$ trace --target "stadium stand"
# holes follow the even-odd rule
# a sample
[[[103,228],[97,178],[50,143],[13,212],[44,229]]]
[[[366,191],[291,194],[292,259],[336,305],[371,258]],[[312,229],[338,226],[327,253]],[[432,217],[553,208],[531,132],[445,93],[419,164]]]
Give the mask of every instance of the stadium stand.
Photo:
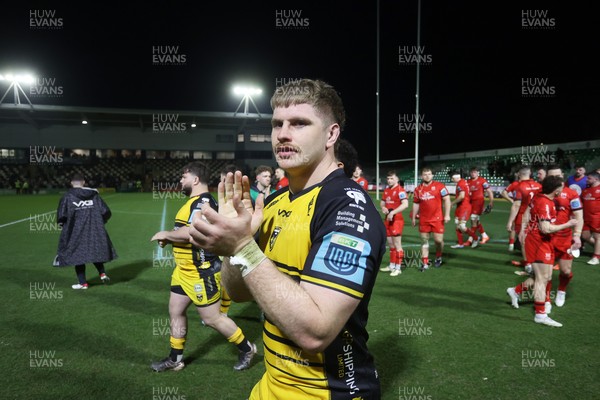
[[[534,168],[556,163],[560,165],[568,173],[573,171],[575,164],[583,164],[588,171],[600,167],[600,141],[587,141],[556,144],[530,146],[466,153],[461,153],[433,156],[426,156],[420,163],[419,168],[426,166],[430,167],[434,173],[434,179],[453,187],[449,174],[452,171],[460,171],[464,177],[468,177],[470,168],[474,166],[479,168],[481,176],[487,179],[494,188],[502,188],[512,182],[515,173],[522,165],[527,164]],[[391,166],[386,164],[380,173],[384,177],[386,169],[395,169],[400,179],[408,190],[414,183],[414,163],[410,162]],[[375,181],[373,168],[365,168],[365,173],[370,183]]]
[[[113,188],[118,191],[132,191],[139,190],[137,181],[141,181],[143,191],[152,191],[152,182],[159,182],[175,184],[179,182],[182,167],[190,158],[152,158],[144,159],[133,157],[90,158],[73,155],[65,158],[59,163],[32,163],[23,150],[15,149],[9,153],[22,155],[0,158],[0,188],[12,194],[17,180],[30,182],[30,191],[34,193],[65,188],[69,186],[70,176],[77,171],[87,177],[90,187]],[[497,192],[510,183],[519,167],[528,161],[531,166],[536,167],[554,163],[560,164],[567,173],[572,172],[576,163],[583,163],[588,171],[600,167],[600,141],[566,143],[558,145],[547,145],[543,147],[515,148],[469,153],[464,153],[425,157],[420,166],[427,166],[433,169],[435,179],[449,186],[453,186],[448,172],[459,170],[463,176],[467,177],[472,166],[477,166],[480,170],[480,175],[487,179]],[[397,166],[386,166],[381,170],[394,169],[407,188],[414,184],[414,164],[407,163]],[[222,168],[227,164],[232,163],[239,164],[239,160],[201,160],[207,163],[211,171],[211,186],[217,185]],[[374,168],[365,167],[365,174],[370,182],[375,183]],[[237,165],[249,174],[253,173],[244,165]]]

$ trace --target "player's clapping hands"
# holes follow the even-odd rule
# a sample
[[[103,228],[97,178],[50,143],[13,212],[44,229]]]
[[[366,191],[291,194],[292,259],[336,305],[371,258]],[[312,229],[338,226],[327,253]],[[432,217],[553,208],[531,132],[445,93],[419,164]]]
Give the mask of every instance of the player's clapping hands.
[[[243,176],[239,170],[234,173],[228,173],[224,181],[218,184],[218,198],[219,212],[214,211],[209,205],[205,204],[202,209],[202,213],[195,215],[190,228],[190,242],[213,253],[223,256],[230,256],[236,253],[253,238],[254,234],[258,229],[262,220],[263,196],[257,198],[255,210],[252,206],[250,192],[250,184],[247,176]]]

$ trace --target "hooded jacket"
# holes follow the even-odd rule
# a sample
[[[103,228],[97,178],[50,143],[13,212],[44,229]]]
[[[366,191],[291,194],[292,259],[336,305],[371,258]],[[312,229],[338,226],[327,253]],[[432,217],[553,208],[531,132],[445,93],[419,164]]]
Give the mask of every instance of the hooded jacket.
[[[71,188],[60,200],[57,212],[57,222],[63,226],[60,236],[57,255],[54,265],[60,267],[78,265],[87,263],[108,262],[118,257],[104,225],[111,218],[111,211],[101,198],[97,190],[83,187],[81,188]]]

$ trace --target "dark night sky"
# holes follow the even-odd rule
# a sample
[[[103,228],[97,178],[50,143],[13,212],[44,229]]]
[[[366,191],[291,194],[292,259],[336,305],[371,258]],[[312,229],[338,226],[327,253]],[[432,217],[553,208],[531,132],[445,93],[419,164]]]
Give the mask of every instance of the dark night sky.
[[[39,103],[78,106],[213,111],[235,111],[239,101],[229,91],[234,82],[249,80],[263,87],[265,95],[256,99],[261,112],[270,112],[268,101],[277,80],[307,77],[326,80],[340,91],[349,115],[345,136],[358,148],[362,162],[375,161],[376,109],[376,42],[377,22],[375,1],[199,2],[162,2],[163,6],[149,7],[147,3],[96,3],[64,6],[57,2],[19,2],[3,8],[0,48],[0,71],[25,67],[39,76],[55,78],[64,91],[61,97],[32,100]],[[422,0],[421,53],[432,61],[421,66],[420,91],[420,115],[430,132],[421,132],[420,155],[593,139],[599,137],[600,120],[597,110],[600,83],[592,60],[600,50],[594,13],[575,2],[524,1],[513,4],[482,7],[480,2],[437,2]],[[399,48],[417,46],[417,1],[381,1],[380,89],[381,159],[407,158],[414,156],[414,134],[399,132],[399,116],[414,116],[416,66],[399,64]],[[179,54],[187,57],[183,65],[152,65],[152,46],[179,46]],[[62,18],[63,29],[31,29],[30,10],[56,10],[55,18]],[[276,26],[276,10],[292,11],[305,20],[304,29],[283,29]],[[538,79],[533,90],[553,90],[552,97],[522,97],[522,78]],[[550,29],[523,28],[522,10],[538,10],[531,22],[552,21]]]

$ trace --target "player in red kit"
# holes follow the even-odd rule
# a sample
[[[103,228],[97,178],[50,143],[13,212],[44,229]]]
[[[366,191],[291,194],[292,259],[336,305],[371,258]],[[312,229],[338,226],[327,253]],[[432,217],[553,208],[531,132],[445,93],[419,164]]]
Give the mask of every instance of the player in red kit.
[[[531,169],[528,167],[522,167],[519,171],[519,175],[520,181],[514,193],[514,201],[512,205],[506,228],[509,233],[513,228],[517,235],[522,231],[522,220],[523,214],[527,208],[531,200],[534,196],[541,188],[541,184],[531,179]],[[526,266],[526,250],[521,241],[523,261],[512,261],[515,266]]]
[[[401,272],[401,265],[404,254],[402,247],[401,241],[404,224],[402,213],[408,206],[408,201],[407,194],[403,187],[399,184],[399,179],[395,171],[389,171],[387,175],[387,183],[388,187],[384,189],[383,197],[381,201],[381,209],[385,217],[384,223],[386,227],[387,241],[390,248],[390,266],[379,269],[382,271],[391,271],[390,276],[398,276]]]
[[[518,172],[515,177],[518,178],[509,185],[502,191],[501,196],[512,204],[514,203],[514,197],[516,189],[520,181]],[[509,244],[508,251],[510,252],[514,251],[516,234],[513,223],[509,232]]]
[[[456,185],[455,199],[451,202],[451,206],[456,205],[455,215],[455,219],[457,239],[457,244],[450,247],[453,248],[464,248],[463,234],[468,233],[473,240],[477,240],[477,236],[468,229],[466,225],[471,213],[471,208],[469,188],[467,181],[461,178],[460,172],[454,172],[451,176],[452,180]]]
[[[476,236],[478,232],[481,233],[481,240],[479,243],[484,244],[489,240],[489,236],[486,233],[480,221],[481,214],[490,212],[493,207],[494,196],[489,184],[485,178],[479,176],[479,171],[477,167],[472,167],[470,170],[471,179],[468,180],[469,188],[471,196],[471,205],[472,209],[471,214],[471,231]],[[467,241],[472,247],[476,247],[479,242],[471,237]],[[484,192],[487,193],[489,200],[488,206],[484,208],[485,202],[485,197]]]
[[[559,284],[555,300],[555,304],[560,308],[564,305],[566,297],[566,289],[573,276],[572,267],[573,256],[571,250],[579,250],[581,246],[581,235],[584,222],[583,217],[582,203],[577,192],[568,187],[563,187],[562,193],[554,198],[554,201],[557,212],[557,217],[554,223],[558,225],[566,223],[573,217],[578,223],[573,229],[567,228],[557,232],[552,237],[555,253],[555,257],[558,261],[560,271],[559,276]],[[547,176],[558,176],[564,180],[564,174],[559,166],[550,166],[547,171]],[[549,293],[551,288],[551,283],[545,292]],[[549,297],[545,301],[550,302]]]
[[[433,180],[433,174],[431,168],[423,168],[421,172],[422,183],[415,188],[413,200],[412,221],[412,225],[416,227],[416,216],[419,215],[419,230],[422,243],[422,262],[421,271],[427,270],[429,266],[429,238],[432,233],[436,249],[435,267],[441,267],[442,261],[444,224],[450,220],[451,201],[448,194],[448,191],[444,184]]]
[[[582,191],[581,196],[583,207],[583,215],[584,221],[583,234],[583,238],[594,246],[593,255],[591,259],[586,263],[590,265],[596,265],[600,264],[600,174],[597,172],[592,172],[587,175],[587,183],[588,187]]]
[[[360,165],[356,165],[355,169],[352,176],[352,179],[356,182],[366,191],[368,190],[368,182],[362,175],[363,170],[362,169]]]
[[[524,246],[527,259],[532,265],[535,276],[533,285],[535,313],[534,322],[555,327],[562,327],[560,323],[553,320],[547,315],[545,301],[547,284],[551,280],[555,254],[552,236],[557,232],[576,225],[577,221],[572,219],[565,223],[559,225],[555,224],[557,215],[554,199],[561,194],[563,186],[563,179],[558,176],[549,176],[543,181],[541,192],[537,193],[529,205],[530,217],[527,227]],[[515,300],[513,288],[508,288],[507,292],[511,298],[513,304],[518,309],[518,298]]]
[[[275,186],[275,190],[279,190],[285,187],[289,186],[289,181],[287,177],[285,176],[285,172],[281,167],[280,169],[279,167],[275,169],[275,176],[277,180],[277,182]]]

